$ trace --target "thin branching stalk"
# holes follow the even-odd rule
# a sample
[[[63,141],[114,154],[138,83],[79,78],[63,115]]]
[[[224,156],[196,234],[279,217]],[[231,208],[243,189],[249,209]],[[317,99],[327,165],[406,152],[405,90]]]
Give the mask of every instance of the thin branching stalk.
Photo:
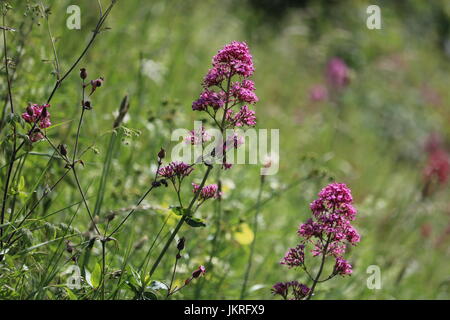
[[[11,246],[18,238],[14,239],[16,240],[11,240],[15,234],[18,229],[23,225],[32,214],[43,199],[56,188],[56,187],[66,176],[70,170],[71,169],[67,169],[61,177],[39,198],[28,212],[21,221],[15,229],[17,229],[13,232],[12,232],[8,239],[8,246]]]
[[[219,245],[219,239],[221,234],[222,212],[223,212],[222,207],[222,198],[221,194],[222,188],[222,184],[220,178],[222,170],[217,170],[217,180],[218,190],[219,196],[216,202],[215,211],[216,218],[215,225],[215,232],[212,241],[211,247],[211,251],[209,255],[208,261],[206,264],[206,270],[210,270],[212,266],[212,259],[216,256]],[[202,291],[203,286],[205,282],[204,279],[202,281],[198,281],[197,284],[194,299],[197,300],[199,299]]]
[[[0,224],[3,225],[4,223],[5,214],[8,197],[9,187],[11,176],[12,171],[17,152],[16,137],[16,126],[13,122],[13,147],[9,163],[8,170],[4,187],[2,203]],[[11,84],[9,73],[7,46],[6,32],[5,28],[2,28],[3,34],[4,58],[5,72],[7,85],[8,89],[8,93],[10,105],[10,111],[13,116],[14,114],[14,109]],[[0,250],[3,250],[3,229],[0,229]],[[3,25],[5,25],[5,13],[2,18]]]
[[[73,174],[75,178],[76,184],[80,194],[81,195],[85,206],[92,224],[94,228],[98,235],[101,235],[101,233],[98,228],[93,217],[85,195],[82,189],[80,182],[78,178],[77,172],[75,168],[75,166],[73,166],[72,169]]]
[[[41,3],[40,2],[41,6],[42,13],[45,17],[47,25],[47,30],[51,43],[54,57],[55,73],[57,81],[59,80],[60,76],[60,66],[54,39],[52,34],[50,25],[48,12],[46,12],[46,10],[42,2]]]
[[[262,192],[265,180],[265,176],[261,175],[259,188],[256,205],[255,213],[252,226],[254,237],[252,243],[251,242],[250,254],[249,254],[247,266],[241,291],[240,299],[242,300],[245,299],[248,281],[251,270],[256,243],[257,238],[258,226],[258,220],[260,212],[261,204],[261,200]]]
[[[188,217],[185,213],[183,215],[176,226],[174,230],[167,241],[160,254],[153,265],[150,271],[150,276],[151,278],[159,264],[166,253],[172,242],[184,223],[185,221]],[[191,201],[187,210],[187,212],[190,212],[202,189],[209,175],[209,174],[213,167],[212,165],[207,165],[207,169],[200,185],[197,191]]]
[[[62,83],[70,74],[86,54],[91,46],[94,42],[97,36],[101,31],[101,29],[117,0],[112,0],[110,4],[103,14],[100,18],[94,30],[91,38],[84,49],[76,60],[72,65],[60,79],[56,81],[55,85],[47,100],[47,103],[50,103],[55,93]]]
[[[175,277],[177,267],[179,258],[177,256],[175,259],[174,267],[172,273],[171,279],[167,292],[167,297],[168,297],[175,292],[172,292],[172,288]]]
[[[158,173],[160,165],[159,163],[158,166],[153,182],[149,188],[144,194],[138,201],[136,204],[130,211],[127,215],[119,224],[109,235],[108,237],[110,237],[114,235],[128,219],[135,211],[136,209],[142,202],[147,196],[154,188],[155,187],[155,183],[158,177]]]
[[[331,234],[330,234],[327,239],[327,241],[323,249],[322,253],[322,257],[320,266],[317,274],[313,281],[313,284],[309,293],[306,299],[309,300],[310,300],[314,292],[316,286],[319,281],[320,277],[322,273],[325,262],[327,250],[330,243],[331,238]]]
[[[33,28],[34,21],[31,21],[30,25],[27,31],[22,31],[25,27],[25,22],[22,22],[19,28],[19,40],[17,46],[19,49],[16,56],[12,59],[15,65],[15,69],[9,70],[9,75],[11,87],[16,77],[15,77],[18,66],[25,51],[25,46],[27,37],[31,32]],[[4,119],[9,100],[9,95],[6,95],[4,101],[3,110],[1,115],[0,124],[0,132],[2,131],[5,125]]]
[[[86,110],[85,105],[85,81],[86,80],[82,79],[82,93],[81,108],[81,112],[77,129],[75,144],[73,152],[72,163],[72,167],[73,165],[74,167],[77,154],[79,140],[81,127],[83,122],[84,115]]]

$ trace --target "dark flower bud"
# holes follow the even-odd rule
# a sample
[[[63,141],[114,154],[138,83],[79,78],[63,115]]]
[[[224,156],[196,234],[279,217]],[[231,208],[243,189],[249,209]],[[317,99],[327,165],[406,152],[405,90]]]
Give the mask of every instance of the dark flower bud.
[[[46,118],[48,115],[47,107],[46,109],[45,106],[42,110],[40,117],[42,118]]]
[[[75,250],[74,249],[73,243],[68,240],[64,241],[66,242],[66,251],[70,253],[71,253]]]
[[[66,147],[62,144],[60,144],[58,149],[62,156],[65,156],[63,157],[67,156],[67,151]]]
[[[198,278],[202,275],[206,273],[206,269],[205,267],[201,265],[202,266],[198,266],[200,267],[192,273],[192,277],[194,278]]]
[[[168,187],[168,184],[166,180],[165,179],[161,179],[160,182],[162,184],[166,187]]]
[[[90,101],[85,101],[84,104],[84,108],[88,110],[91,110],[92,108]]]
[[[91,87],[92,87],[90,95],[92,95],[96,89],[97,87],[101,87],[104,80],[103,76],[102,78],[101,76],[100,78],[93,80],[90,81]]]
[[[177,253],[176,257],[177,261],[179,259],[181,259],[181,257],[180,253]]]
[[[113,213],[108,214],[106,217],[107,222],[110,222],[116,217],[116,213],[112,212]]]
[[[166,154],[164,149],[162,147],[161,149],[158,153],[158,158],[161,160],[165,158],[165,154]]]
[[[81,68],[80,71],[80,75],[81,79],[86,79],[87,77],[87,72],[85,68]]]
[[[181,238],[180,238],[177,245],[177,249],[180,251],[182,251],[184,249],[185,245],[185,238],[183,237]]]
[[[161,182],[159,181],[153,181],[152,184],[153,187],[156,188],[161,186]]]

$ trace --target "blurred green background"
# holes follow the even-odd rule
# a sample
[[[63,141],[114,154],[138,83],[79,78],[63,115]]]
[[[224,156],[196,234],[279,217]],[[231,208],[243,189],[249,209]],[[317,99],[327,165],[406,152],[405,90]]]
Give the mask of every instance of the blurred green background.
[[[400,1],[258,1],[129,0],[118,1],[106,23],[110,29],[103,31],[79,66],[87,68],[90,78],[105,77],[105,82],[92,98],[93,110],[87,113],[80,140],[81,150],[91,147],[83,157],[86,167],[78,169],[90,203],[93,207],[115,115],[123,97],[129,95],[130,109],[123,128],[118,133],[121,142],[114,154],[100,220],[113,211],[121,218],[152,182],[157,154],[161,146],[170,150],[170,132],[175,128],[190,128],[199,115],[190,109],[201,90],[201,82],[215,52],[232,40],[247,41],[254,59],[256,92],[260,100],[256,106],[258,128],[280,129],[280,172],[269,177],[263,191],[263,200],[277,195],[261,209],[254,261],[249,280],[248,299],[272,299],[271,286],[277,281],[306,280],[304,273],[280,266],[279,261],[287,249],[297,244],[296,228],[310,216],[309,204],[329,181],[345,182],[352,190],[358,215],[355,225],[362,237],[361,243],[346,254],[355,271],[351,277],[335,279],[317,287],[315,299],[448,299],[450,295],[449,251],[450,237],[450,209],[448,184],[438,185],[430,195],[422,196],[427,155],[424,145],[431,132],[442,136],[444,149],[448,149],[450,139],[449,76],[450,42],[450,2]],[[175,295],[175,299],[239,299],[253,233],[250,229],[259,183],[259,166],[237,165],[232,170],[221,173],[224,191],[223,211],[217,255],[210,263],[206,276]],[[21,43],[20,31],[10,36],[9,56],[23,50],[13,89],[16,108],[24,110],[28,102],[43,103],[54,86],[52,49],[45,20],[41,19]],[[139,267],[176,199],[174,194],[159,189],[145,200],[145,206],[131,218],[109,247],[108,269],[111,273],[125,265],[127,277]],[[33,251],[25,257],[12,257],[8,269],[0,279],[2,298],[26,298],[49,271],[44,267],[56,252],[60,253],[54,275],[35,298],[71,298],[58,285],[66,283],[61,273],[71,264],[69,254],[53,243]],[[88,41],[99,15],[97,1],[60,1],[42,1],[51,11],[49,20],[62,69],[66,71]],[[54,126],[47,133],[57,143],[71,143],[75,137],[80,98],[78,68],[64,83],[53,99],[50,109]],[[199,264],[207,264],[217,226],[216,207],[211,201],[198,213],[208,223],[205,228],[183,228],[180,234],[186,238],[186,257],[181,261],[177,281],[183,281]],[[310,89],[317,84],[324,84],[326,65],[331,57],[341,57],[350,69],[351,82],[335,101],[310,101]],[[39,207],[35,216],[40,217],[81,201],[73,181],[68,178]],[[28,246],[53,239],[61,223],[68,223],[78,207],[73,206],[46,219],[48,225],[30,230]],[[31,154],[23,169],[25,193],[32,189],[40,172],[47,167],[49,158]],[[17,28],[24,22],[24,30],[31,24],[31,11],[24,17],[25,1],[8,13],[7,25]],[[369,4],[379,4],[382,16],[382,30],[368,30],[366,9]],[[68,30],[66,7],[75,3],[81,7],[81,30]],[[366,269],[375,264],[381,269],[382,285],[381,290],[368,290]],[[175,247],[172,253],[165,257],[154,278],[163,281],[170,280]],[[55,181],[63,171],[61,162],[52,161],[40,188]],[[82,205],[72,225],[81,234],[88,230],[89,219]],[[88,269],[92,271],[100,257],[100,247],[96,243]],[[43,141],[34,147],[35,152],[52,153]],[[133,298],[125,284],[118,298]],[[86,239],[81,235],[70,240],[75,244],[83,243]],[[171,217],[164,232],[176,223],[176,217]],[[12,275],[27,266],[20,279]],[[162,245],[156,242],[151,261]],[[108,286],[113,289],[116,279],[108,279]],[[2,76],[1,91],[5,95],[6,85]],[[189,196],[190,186],[182,192]],[[109,1],[100,0],[105,8]],[[214,183],[215,170],[209,182]]]

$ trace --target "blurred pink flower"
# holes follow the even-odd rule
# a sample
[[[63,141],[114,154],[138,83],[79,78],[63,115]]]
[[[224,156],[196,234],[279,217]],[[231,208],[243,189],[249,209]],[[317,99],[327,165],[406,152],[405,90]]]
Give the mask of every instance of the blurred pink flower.
[[[311,102],[312,101],[317,102],[325,100],[328,98],[328,89],[323,85],[320,84],[313,86],[310,90],[309,94]]]
[[[342,59],[338,57],[333,57],[328,63],[326,73],[327,80],[330,86],[335,89],[342,89],[348,85],[350,80],[349,75],[349,70],[346,64]]]

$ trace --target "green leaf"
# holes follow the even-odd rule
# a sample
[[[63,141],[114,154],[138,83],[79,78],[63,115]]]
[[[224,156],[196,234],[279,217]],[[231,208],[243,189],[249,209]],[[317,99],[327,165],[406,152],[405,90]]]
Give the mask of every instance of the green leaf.
[[[207,225],[203,222],[205,221],[202,219],[190,217],[189,216],[186,220],[186,222],[189,226],[194,227],[204,227]]]
[[[192,214],[192,212],[186,208],[182,208],[179,206],[170,206],[170,208],[176,215],[181,216],[185,215],[186,216],[191,216]]]
[[[19,180],[18,188],[17,186],[19,192],[24,191],[25,187],[25,181],[24,176],[21,176]]]
[[[77,296],[68,288],[67,287],[65,288],[68,296],[70,300],[78,300]]]
[[[94,288],[98,288],[100,284],[102,275],[102,269],[99,263],[98,262],[95,266],[93,271],[91,275],[91,281],[92,285]]]

